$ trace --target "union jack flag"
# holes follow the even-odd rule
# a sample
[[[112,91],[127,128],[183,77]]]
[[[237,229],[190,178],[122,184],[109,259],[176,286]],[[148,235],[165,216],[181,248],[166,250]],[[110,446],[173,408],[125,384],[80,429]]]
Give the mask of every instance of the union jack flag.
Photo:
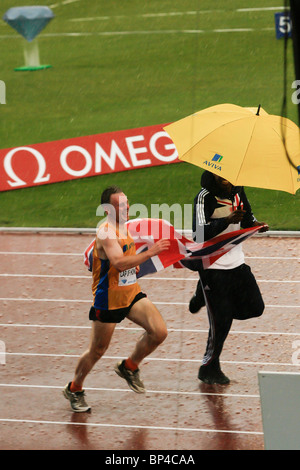
[[[212,264],[219,258],[236,246],[241,243],[261,229],[262,225],[223,234],[217,236],[208,241],[201,243],[197,243],[188,239],[176,231],[170,223],[161,219],[135,219],[127,222],[128,229],[135,242],[136,248],[136,253],[140,253],[150,248],[154,243],[160,239],[165,238],[170,241],[169,249],[164,251],[141,264],[137,277],[139,278],[149,274],[157,272],[173,265],[174,268],[186,268],[198,271],[197,261],[201,260],[205,269]],[[89,271],[92,271],[94,239],[85,250],[84,255],[84,263],[87,267]]]

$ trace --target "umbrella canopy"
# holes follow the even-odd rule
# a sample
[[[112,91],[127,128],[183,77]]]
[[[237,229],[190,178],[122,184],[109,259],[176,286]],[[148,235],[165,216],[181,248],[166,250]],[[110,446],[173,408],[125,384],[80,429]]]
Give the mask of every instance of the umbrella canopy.
[[[245,108],[230,104],[223,104],[212,106],[164,127],[175,145],[180,159],[210,171],[228,180],[234,185],[248,186],[285,191],[294,194],[300,187],[300,128],[290,120],[282,117],[269,114],[260,107],[256,108]]]

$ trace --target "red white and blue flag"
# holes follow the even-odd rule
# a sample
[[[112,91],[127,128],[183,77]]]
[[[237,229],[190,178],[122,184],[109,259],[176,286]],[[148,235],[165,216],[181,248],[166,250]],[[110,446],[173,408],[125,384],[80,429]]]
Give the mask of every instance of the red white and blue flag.
[[[206,242],[198,243],[192,241],[186,238],[175,230],[173,226],[166,221],[161,219],[135,219],[127,222],[128,229],[135,242],[136,248],[136,253],[140,253],[150,248],[154,243],[163,238],[170,241],[169,249],[164,251],[141,264],[139,272],[136,276],[139,278],[149,274],[157,272],[173,265],[174,268],[187,268],[193,270],[198,270],[197,264],[197,260],[201,260],[205,269],[215,262],[219,258],[236,246],[244,241],[259,231],[262,227],[261,225],[219,235]],[[94,239],[86,249],[84,253],[84,264],[92,271]]]

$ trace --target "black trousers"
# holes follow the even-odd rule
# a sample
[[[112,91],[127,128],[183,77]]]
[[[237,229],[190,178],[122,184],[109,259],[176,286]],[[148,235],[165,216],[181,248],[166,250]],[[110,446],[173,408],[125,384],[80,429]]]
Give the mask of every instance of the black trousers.
[[[245,264],[236,268],[228,270],[217,270],[211,269],[205,270],[204,278],[202,282],[205,287],[205,292],[209,321],[209,331],[206,350],[203,360],[203,365],[213,368],[219,368],[219,359],[226,339],[231,327],[233,319],[244,320],[255,317],[261,316],[264,310],[264,304],[261,293],[249,266]]]

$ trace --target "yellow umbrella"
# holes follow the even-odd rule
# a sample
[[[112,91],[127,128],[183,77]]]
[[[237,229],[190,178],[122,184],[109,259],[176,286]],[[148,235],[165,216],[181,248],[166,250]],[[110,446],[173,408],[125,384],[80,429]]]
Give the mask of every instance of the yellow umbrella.
[[[269,114],[260,107],[256,108],[246,108],[230,104],[222,104],[207,108],[169,125],[163,128],[174,142],[180,159],[210,171],[228,180],[234,185],[248,186],[285,191],[294,194],[300,187],[300,130],[297,125],[290,120],[282,117]]]

